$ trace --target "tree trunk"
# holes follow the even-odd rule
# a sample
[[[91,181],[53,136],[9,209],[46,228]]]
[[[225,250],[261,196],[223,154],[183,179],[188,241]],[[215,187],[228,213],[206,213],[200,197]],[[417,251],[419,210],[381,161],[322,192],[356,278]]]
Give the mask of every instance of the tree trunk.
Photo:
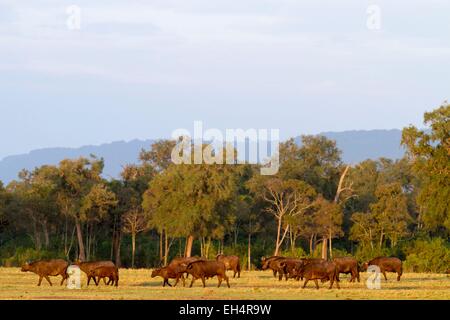
[[[186,243],[185,257],[191,257],[193,244],[194,238],[194,236],[193,235],[189,235],[187,238]]]
[[[310,254],[312,257],[314,250],[313,245],[314,239],[314,235],[311,235],[310,239],[309,240],[309,248]]]
[[[76,225],[77,235],[79,251],[79,260],[84,261],[86,260],[85,248],[84,245],[82,232],[81,225],[79,219],[76,219],[75,223]]]
[[[167,231],[164,231],[164,246],[165,250],[163,251],[165,251],[164,258],[164,265],[167,265],[169,252],[169,247]]]
[[[163,254],[163,230],[160,230],[159,235],[159,259],[161,263],[163,260],[164,255]]]
[[[120,252],[121,248],[121,233],[120,228],[117,233],[116,243],[115,250],[115,263],[117,268],[120,268],[121,264]]]
[[[248,236],[248,271],[251,271],[251,233],[249,233]]]
[[[50,248],[49,247],[50,242],[48,229],[47,225],[47,221],[44,221],[42,224],[44,236],[45,246],[46,249]]]
[[[277,256],[279,252],[280,242],[281,231],[282,223],[281,218],[279,218],[278,221],[277,231],[276,246],[274,254],[274,256]]]
[[[331,233],[330,231],[329,238],[329,255],[330,259],[333,259],[332,246],[332,238]]]
[[[133,270],[135,266],[135,257],[136,245],[135,247],[136,239],[136,235],[134,232],[131,234],[132,240],[132,266]]]
[[[328,258],[327,252],[328,254],[327,238],[325,235],[322,239],[322,259],[327,260]]]

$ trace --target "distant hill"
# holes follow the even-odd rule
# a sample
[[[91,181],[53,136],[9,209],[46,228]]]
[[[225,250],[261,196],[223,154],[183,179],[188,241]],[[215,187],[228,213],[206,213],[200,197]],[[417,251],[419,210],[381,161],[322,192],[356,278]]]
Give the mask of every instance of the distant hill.
[[[87,157],[93,154],[99,158],[104,158],[105,162],[104,175],[105,178],[114,177],[118,177],[123,165],[138,162],[139,153],[143,148],[148,149],[154,140],[133,140],[128,142],[122,141],[99,145],[100,146],[85,146],[78,148],[49,148],[34,150],[27,154],[9,156],[0,161],[0,180],[5,184],[17,178],[17,174],[24,168],[30,170],[43,165],[55,165],[65,158],[77,158],[82,156]]]
[[[35,150],[27,154],[9,156],[0,161],[0,180],[6,184],[17,177],[18,172],[24,168],[30,170],[45,164],[53,165],[66,158],[77,158],[83,156],[87,157],[91,154],[105,158],[105,164],[104,175],[106,178],[113,177],[118,177],[123,165],[137,162],[139,153],[143,148],[148,149],[155,140],[133,140],[128,142],[122,141],[99,145],[100,146],[86,146],[79,148],[51,148]],[[401,130],[389,130],[352,131],[336,132],[326,132],[321,134],[328,138],[336,141],[338,146],[343,152],[342,159],[347,163],[356,163],[366,159],[377,159],[381,157],[396,159],[401,158],[405,152],[400,146]],[[296,140],[298,142],[301,140],[299,136]]]

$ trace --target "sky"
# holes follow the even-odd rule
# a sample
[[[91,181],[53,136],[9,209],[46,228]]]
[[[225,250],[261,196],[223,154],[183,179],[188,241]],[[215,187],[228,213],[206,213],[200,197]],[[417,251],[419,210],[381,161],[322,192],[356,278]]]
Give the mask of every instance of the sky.
[[[410,124],[421,126],[423,113],[437,107],[450,97],[450,0],[382,0],[376,1],[354,0],[150,0],[145,1],[91,0],[0,0],[0,158],[44,147],[75,147],[121,140],[167,138],[178,128],[193,130],[193,121],[202,120],[205,128],[251,128],[280,129],[281,138],[327,131],[362,130],[402,128]]]

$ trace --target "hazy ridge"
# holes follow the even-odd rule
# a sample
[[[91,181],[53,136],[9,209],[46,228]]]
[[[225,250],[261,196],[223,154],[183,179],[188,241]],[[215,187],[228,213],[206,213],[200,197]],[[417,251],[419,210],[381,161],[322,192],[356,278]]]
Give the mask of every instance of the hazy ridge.
[[[19,171],[23,169],[31,170],[36,167],[46,164],[56,164],[64,158],[76,158],[82,156],[88,156],[92,154],[105,159],[104,177],[108,178],[113,177],[118,177],[123,165],[137,162],[139,153],[143,148],[148,149],[155,140],[140,140],[136,139],[128,142],[121,141],[103,144],[96,146],[85,146],[78,148],[48,148],[35,150],[25,154],[8,156],[0,161],[0,179],[5,184],[16,178]],[[366,159],[376,159],[382,157],[397,159],[403,157],[404,151],[400,146],[401,134],[401,130],[395,129],[391,130],[382,130],[331,132],[325,132],[321,134],[328,138],[336,141],[338,146],[343,152],[342,157],[345,163],[356,163]],[[295,139],[299,142],[300,138]]]

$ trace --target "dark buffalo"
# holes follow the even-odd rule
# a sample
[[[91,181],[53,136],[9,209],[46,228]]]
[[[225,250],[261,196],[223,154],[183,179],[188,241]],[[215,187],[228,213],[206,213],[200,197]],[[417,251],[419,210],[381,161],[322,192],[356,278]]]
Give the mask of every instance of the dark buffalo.
[[[330,281],[330,285],[329,289],[331,289],[336,280],[336,285],[339,290],[340,288],[339,283],[337,280],[337,275],[338,273],[336,264],[332,262],[326,261],[319,262],[312,262],[301,266],[299,272],[301,276],[305,278],[305,281],[303,287],[304,289],[310,280],[314,280],[317,289],[319,289],[318,280],[320,280],[323,282]]]
[[[284,273],[282,262],[288,258],[283,257],[279,256],[273,256],[269,258],[262,257],[261,262],[262,260],[262,265],[261,269],[264,270],[271,269],[273,272],[274,277],[276,277],[278,273],[279,277],[279,280],[282,280]]]
[[[360,282],[360,276],[359,271],[358,262],[355,258],[351,257],[341,257],[339,258],[334,258],[333,261],[336,265],[338,270],[337,281],[340,281],[339,276],[340,273],[347,274],[351,274],[351,277],[350,282],[352,282],[356,281]]]
[[[40,286],[43,278],[45,278],[52,287],[52,282],[50,281],[49,276],[55,276],[62,275],[62,280],[60,285],[63,285],[64,281],[68,278],[67,269],[69,265],[65,260],[59,259],[52,260],[43,260],[30,263],[26,262],[26,263],[22,265],[21,272],[32,272],[39,275],[39,279],[38,286]]]
[[[193,278],[190,287],[192,287],[195,280],[201,279],[204,287],[206,287],[205,279],[210,278],[217,276],[218,280],[218,287],[220,287],[223,280],[223,278],[226,282],[228,287],[230,287],[229,283],[229,279],[226,274],[226,268],[224,263],[213,260],[202,260],[189,263],[187,267],[187,271]]]
[[[113,285],[117,287],[118,286],[119,278],[119,272],[117,267],[109,266],[101,266],[96,268],[89,271],[89,277],[93,278],[96,286],[100,285],[99,284],[100,279],[104,279],[108,278],[110,280],[105,284],[109,285]]]
[[[78,260],[73,264],[79,266],[80,269],[86,274],[88,278],[87,281],[87,285],[89,286],[92,276],[90,276],[90,271],[102,266],[109,267],[115,267],[115,264],[111,261],[106,261],[86,262],[82,262]],[[103,280],[106,285],[106,281],[104,277]]]
[[[220,254],[216,256],[216,261],[218,261],[224,263],[226,267],[226,270],[232,270],[234,274],[233,273],[233,278],[235,278],[237,273],[239,279],[240,277],[241,268],[240,264],[239,257],[234,255],[228,256],[222,255],[224,254]]]
[[[297,280],[303,280],[303,276],[300,271],[302,267],[306,266],[307,264],[314,263],[325,262],[326,260],[319,258],[302,258],[298,260],[297,261],[292,267],[294,268],[289,271],[293,274],[292,275],[291,277],[293,277]]]
[[[373,259],[368,262],[364,263],[362,267],[362,271],[367,271],[368,267],[372,265],[378,266],[386,281],[387,281],[386,272],[390,272],[397,273],[397,281],[400,281],[400,279],[402,275],[402,261],[399,259],[395,257],[378,257],[374,259]]]
[[[296,270],[300,268],[300,267],[303,263],[302,259],[295,259],[285,258],[287,259],[280,260],[279,266],[282,268],[282,272],[285,276],[286,281],[291,278],[295,278],[297,280],[301,279],[296,271]]]

